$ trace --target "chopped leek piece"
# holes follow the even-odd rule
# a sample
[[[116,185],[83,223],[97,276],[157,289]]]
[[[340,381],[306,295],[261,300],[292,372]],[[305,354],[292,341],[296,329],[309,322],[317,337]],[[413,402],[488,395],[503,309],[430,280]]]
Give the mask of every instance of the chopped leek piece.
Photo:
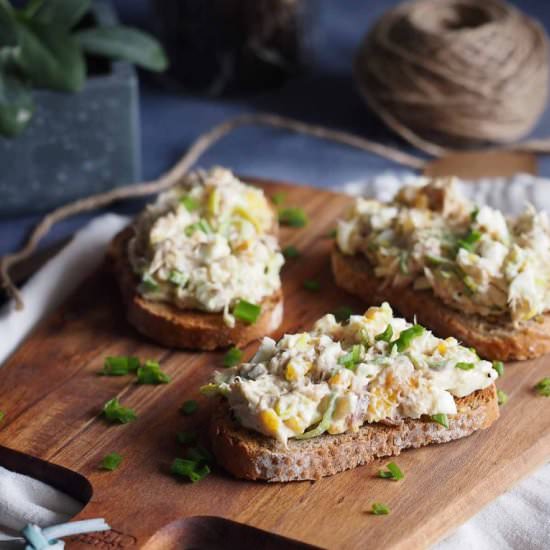
[[[337,322],[341,322],[340,323],[348,321],[350,317],[353,313],[353,309],[351,307],[347,306],[342,306],[333,312],[334,315]]]
[[[421,325],[416,324],[411,327],[401,332],[399,337],[391,344],[397,347],[398,352],[402,352],[406,350],[411,346],[412,340],[424,334],[425,330]]]
[[[133,409],[122,406],[117,398],[114,398],[105,403],[102,413],[110,423],[116,423],[125,424],[137,419],[137,415]]]
[[[378,341],[384,341],[389,343],[390,342],[392,337],[393,337],[393,329],[391,324],[388,324],[383,332],[375,336],[375,340]]]
[[[503,391],[499,389],[497,391],[497,398],[499,406],[503,406],[508,402],[509,398],[509,396]]]
[[[475,367],[476,366],[472,363],[466,362],[459,362],[455,364],[455,368],[457,368],[461,370],[465,370],[465,371],[474,369]]]
[[[536,385],[535,388],[537,392],[541,395],[546,397],[550,397],[550,377],[545,377],[539,381]]]
[[[175,270],[170,271],[169,276],[168,278],[171,283],[177,286],[182,287],[187,283],[188,278],[185,274],[178,270],[173,269]]]
[[[254,304],[247,301],[241,299],[236,305],[232,312],[235,317],[236,318],[248,324],[252,324],[256,322],[261,312],[261,305]]]
[[[146,384],[153,385],[162,384],[170,382],[170,377],[166,373],[161,370],[158,362],[149,360],[144,363],[144,365],[138,368],[137,372],[138,384]]]
[[[116,470],[119,467],[123,460],[123,458],[119,453],[114,452],[107,455],[103,458],[101,463],[100,468],[105,470],[112,471]]]
[[[224,356],[223,363],[223,367],[231,367],[237,365],[241,360],[243,354],[241,350],[235,347],[230,348]]]
[[[353,345],[351,351],[342,356],[338,360],[338,364],[342,365],[351,370],[355,370],[357,363],[361,362],[361,357],[363,349],[363,345],[357,344],[359,345]]]
[[[146,291],[152,292],[158,290],[159,286],[157,282],[153,277],[152,275],[146,272],[145,272],[142,277],[142,284]]]
[[[280,224],[298,228],[306,226],[308,222],[308,218],[307,215],[303,209],[299,207],[288,207],[286,208],[282,208],[279,210],[278,217]]]
[[[273,194],[271,198],[273,203],[278,206],[282,206],[284,203],[286,199],[286,194],[283,192],[277,192]]]
[[[447,415],[439,413],[431,416],[431,419],[435,422],[446,428],[449,428],[448,419]]]
[[[210,473],[210,469],[208,464],[202,464],[194,460],[176,458],[173,462],[171,468],[171,473],[178,476],[185,477],[194,483],[200,481]]]
[[[463,239],[458,240],[458,249],[463,248],[469,251],[473,251],[477,242],[481,239],[482,235],[479,231],[472,229]]]
[[[282,252],[285,258],[290,259],[297,258],[301,256],[301,254],[297,248],[295,246],[289,245],[282,250]]]
[[[499,377],[502,377],[504,373],[504,365],[502,361],[493,361],[492,365],[494,370],[496,371]]]
[[[104,361],[103,370],[99,373],[108,376],[121,376],[129,374],[130,372],[134,372],[140,367],[140,361],[137,357],[131,356],[108,356]]]
[[[316,427],[302,434],[295,437],[296,439],[301,440],[308,439],[322,435],[330,426],[336,403],[337,397],[337,393],[332,393],[329,398],[329,402],[321,420]]]
[[[387,479],[400,480],[404,478],[404,475],[400,468],[394,462],[390,462],[392,463],[387,464],[387,470],[379,470],[379,477]]]
[[[189,212],[192,212],[198,209],[200,205],[199,201],[189,195],[187,195],[180,198],[179,201]]]
[[[374,504],[373,502],[371,509],[371,513],[374,515],[387,515],[391,512],[388,506],[382,503],[375,502]]]

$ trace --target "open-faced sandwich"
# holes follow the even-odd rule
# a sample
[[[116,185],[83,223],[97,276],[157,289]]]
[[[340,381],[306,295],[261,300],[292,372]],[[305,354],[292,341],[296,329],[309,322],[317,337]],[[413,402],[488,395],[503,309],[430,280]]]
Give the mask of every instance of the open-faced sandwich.
[[[109,255],[127,307],[127,318],[139,331],[162,345],[205,350],[233,345],[243,345],[276,329],[281,324],[283,309],[280,274],[283,259],[277,239],[277,217],[262,190],[239,181],[229,170],[215,168],[207,172],[194,172],[180,184],[161,194],[155,203],[148,206],[132,225],[114,238]]]
[[[533,358],[550,351],[550,226],[546,212],[537,213],[530,205],[521,215],[508,219],[499,211],[489,207],[473,204],[459,193],[452,178],[428,180],[422,178],[415,184],[403,187],[391,202],[386,203],[359,197],[338,225],[336,244],[332,256],[333,273],[338,285],[370,303],[388,300],[408,319],[416,315],[419,321],[443,336],[451,335],[474,348],[484,357],[503,360]]]
[[[385,302],[381,307],[372,307],[363,315],[352,315],[348,322],[339,324],[331,313],[318,320],[311,332],[286,335],[278,342],[266,337],[250,362],[215,373],[212,382],[203,388],[203,393],[221,395],[212,418],[210,433],[212,448],[220,464],[237,477],[273,481],[316,479],[367,463],[376,458],[399,454],[402,449],[458,439],[490,426],[499,416],[494,380],[498,376],[491,362],[481,360],[473,349],[461,346],[455,338],[440,339],[421,326],[393,316],[391,307]]]

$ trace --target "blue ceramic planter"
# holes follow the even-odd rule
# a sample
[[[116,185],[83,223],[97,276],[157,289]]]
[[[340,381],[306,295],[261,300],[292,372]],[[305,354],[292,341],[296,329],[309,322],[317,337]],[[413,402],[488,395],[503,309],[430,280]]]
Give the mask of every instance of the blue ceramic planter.
[[[0,215],[4,217],[23,213],[42,212],[72,200],[137,180],[140,174],[138,104],[138,83],[134,68],[126,62],[107,63],[105,73],[89,76],[84,88],[80,93],[71,94],[40,90],[35,91],[36,111],[28,128],[19,136],[13,139],[0,138]],[[94,15],[100,26],[117,23],[115,13],[108,3],[94,2]]]

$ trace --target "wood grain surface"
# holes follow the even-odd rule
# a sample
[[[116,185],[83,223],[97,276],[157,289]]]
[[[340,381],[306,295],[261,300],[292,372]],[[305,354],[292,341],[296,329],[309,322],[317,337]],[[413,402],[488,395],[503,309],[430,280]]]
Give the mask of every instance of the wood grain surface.
[[[541,377],[550,374],[548,358],[506,366],[505,376],[497,384],[511,395],[499,421],[489,430],[452,443],[405,452],[395,460],[405,473],[405,479],[398,482],[376,478],[377,471],[389,461],[383,460],[320,481],[273,484],[237,481],[218,469],[197,485],[179,481],[168,473],[173,459],[184,454],[176,439],[176,432],[193,428],[204,434],[210,404],[197,390],[220,364],[223,353],[188,353],[161,348],[143,339],[126,324],[119,295],[109,273],[102,269],[83,284],[73,297],[39,326],[0,371],[0,409],[7,413],[0,427],[0,465],[42,478],[84,501],[90,499],[77,518],[105,517],[114,530],[71,540],[68,548],[97,549],[126,548],[164,549],[177,548],[299,548],[305,544],[329,548],[422,548],[438,540],[547,459],[550,453],[550,399],[536,396],[532,388]],[[360,313],[367,306],[333,286],[328,255],[332,242],[326,235],[350,198],[308,187],[263,183],[268,193],[285,191],[288,205],[300,205],[309,212],[310,224],[302,229],[282,228],[282,245],[293,244],[302,251],[302,258],[288,261],[283,270],[286,315],[281,333],[308,328],[321,315],[347,304]],[[160,386],[138,386],[133,377],[98,377],[105,356],[126,354],[158,360],[173,382]],[[110,426],[99,415],[104,403],[115,396],[138,412],[139,418],[126,426]],[[102,458],[111,451],[122,454],[125,462],[114,472],[101,471],[98,466]],[[195,416],[183,417],[177,410],[186,399],[198,399],[200,407]],[[368,511],[375,500],[391,507],[390,516],[372,516]],[[308,292],[301,285],[308,278],[319,279],[323,287],[319,293]],[[258,344],[252,344],[246,351],[249,356]]]

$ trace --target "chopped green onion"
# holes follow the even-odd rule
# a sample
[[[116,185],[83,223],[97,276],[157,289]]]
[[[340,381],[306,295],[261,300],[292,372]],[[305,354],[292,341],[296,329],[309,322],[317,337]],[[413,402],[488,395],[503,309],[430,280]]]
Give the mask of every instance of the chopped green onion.
[[[428,254],[425,258],[430,263],[437,266],[438,265],[451,265],[453,264],[452,260],[449,259],[441,256],[432,255]]]
[[[499,389],[497,391],[497,398],[499,406],[503,406],[508,402],[509,398],[509,396],[503,391]]]
[[[185,274],[178,270],[172,270],[169,274],[168,278],[171,283],[177,286],[181,287],[185,285],[188,279],[188,278]]]
[[[191,195],[187,195],[180,198],[179,201],[189,212],[192,212],[198,209],[200,205],[200,202],[196,199],[195,198],[190,196]]]
[[[411,327],[401,332],[399,337],[391,344],[397,347],[398,352],[402,352],[406,350],[411,346],[412,340],[424,334],[425,330],[421,325],[416,324]]]
[[[231,367],[237,365],[241,360],[243,354],[241,350],[235,347],[230,348],[224,356],[223,363],[223,367]]]
[[[137,370],[137,376],[139,384],[147,384],[151,385],[162,384],[170,382],[170,377],[166,373],[161,370],[158,362],[154,361],[146,361],[146,363]]]
[[[197,229],[207,234],[212,233],[213,231],[210,225],[206,219],[201,218],[198,222],[188,225],[184,230],[186,236],[191,237]]]
[[[137,357],[131,356],[108,356],[104,361],[103,369],[100,374],[108,376],[121,376],[129,374],[130,372],[134,372],[140,367],[140,361]]]
[[[493,361],[492,366],[493,368],[497,373],[499,377],[502,377],[504,373],[504,365],[502,361]]]
[[[455,364],[455,368],[466,371],[471,370],[475,368],[475,366],[473,363],[465,362],[459,362]]]
[[[189,416],[195,413],[198,409],[198,403],[194,400],[189,400],[184,402],[180,410],[185,416]]]
[[[331,393],[328,404],[326,409],[319,424],[314,428],[302,434],[295,437],[295,439],[299,440],[303,440],[308,439],[322,435],[330,426],[336,403],[337,397],[338,397],[337,393]]]
[[[312,292],[316,292],[320,291],[321,287],[321,285],[319,281],[311,279],[308,279],[303,282],[303,287],[307,290]]]
[[[110,423],[116,423],[125,424],[137,419],[137,415],[133,409],[122,406],[117,398],[114,398],[105,403],[102,413]]]
[[[400,468],[393,462],[387,464],[387,470],[379,470],[379,477],[387,479],[400,480],[404,478],[404,475]]]
[[[333,312],[333,313],[335,317],[336,321],[340,323],[348,321],[350,317],[353,313],[353,309],[351,307],[347,306],[342,306]]]
[[[146,272],[145,272],[142,277],[142,284],[145,289],[146,290],[152,292],[158,290],[159,286],[157,282],[153,277],[152,275]]]
[[[468,275],[465,275],[463,279],[464,284],[468,290],[472,293],[478,292],[477,291],[478,287],[476,283],[472,277]]]
[[[327,232],[326,237],[326,238],[331,239],[333,239],[337,237],[337,230],[338,229],[334,228]]]
[[[178,476],[185,477],[194,483],[200,481],[210,473],[210,469],[208,464],[201,464],[194,460],[176,458],[173,462],[171,468],[171,473]]]
[[[445,414],[438,413],[438,414],[433,415],[432,414],[431,419],[438,424],[446,428],[449,428],[448,419],[447,415]]]
[[[378,341],[384,341],[389,343],[390,342],[392,337],[393,337],[393,329],[391,324],[388,324],[383,332],[375,336],[375,340]]]
[[[363,345],[357,344],[359,345],[353,345],[351,351],[342,356],[338,360],[338,364],[342,365],[351,370],[355,370],[356,364],[360,362],[363,349]]]
[[[198,437],[196,433],[192,432],[178,432],[177,435],[177,439],[180,444],[185,445],[194,445],[197,441]]]
[[[545,377],[539,381],[536,385],[535,388],[537,392],[541,395],[546,397],[550,397],[550,377]]]
[[[261,305],[254,304],[247,301],[241,299],[236,305],[233,311],[233,315],[238,319],[248,324],[252,324],[256,322],[261,312]]]
[[[473,229],[462,239],[458,240],[458,249],[463,248],[469,251],[473,251],[477,242],[481,239],[482,235],[479,231]]]
[[[209,383],[204,385],[203,385],[199,388],[199,392],[203,395],[209,397],[216,395],[219,393],[221,393],[218,384],[213,383]]]
[[[277,192],[272,195],[272,201],[275,205],[280,206],[285,203],[286,198],[286,194],[283,192]]]
[[[123,460],[123,458],[119,453],[114,452],[107,455],[103,458],[101,463],[100,468],[105,470],[112,471],[116,470],[119,467]]]
[[[382,503],[375,502],[374,504],[373,502],[371,509],[371,513],[374,515],[387,515],[391,512],[388,506]]]
[[[303,209],[299,207],[287,207],[279,210],[278,217],[279,221],[282,225],[286,225],[292,227],[303,227],[307,225],[308,221],[307,215]]]
[[[479,207],[477,206],[475,206],[472,211],[471,210],[470,217],[471,221],[475,221],[479,212]]]
[[[294,246],[293,245],[289,245],[282,250],[283,256],[288,259],[292,259],[297,258],[301,256],[301,254],[298,249]]]

